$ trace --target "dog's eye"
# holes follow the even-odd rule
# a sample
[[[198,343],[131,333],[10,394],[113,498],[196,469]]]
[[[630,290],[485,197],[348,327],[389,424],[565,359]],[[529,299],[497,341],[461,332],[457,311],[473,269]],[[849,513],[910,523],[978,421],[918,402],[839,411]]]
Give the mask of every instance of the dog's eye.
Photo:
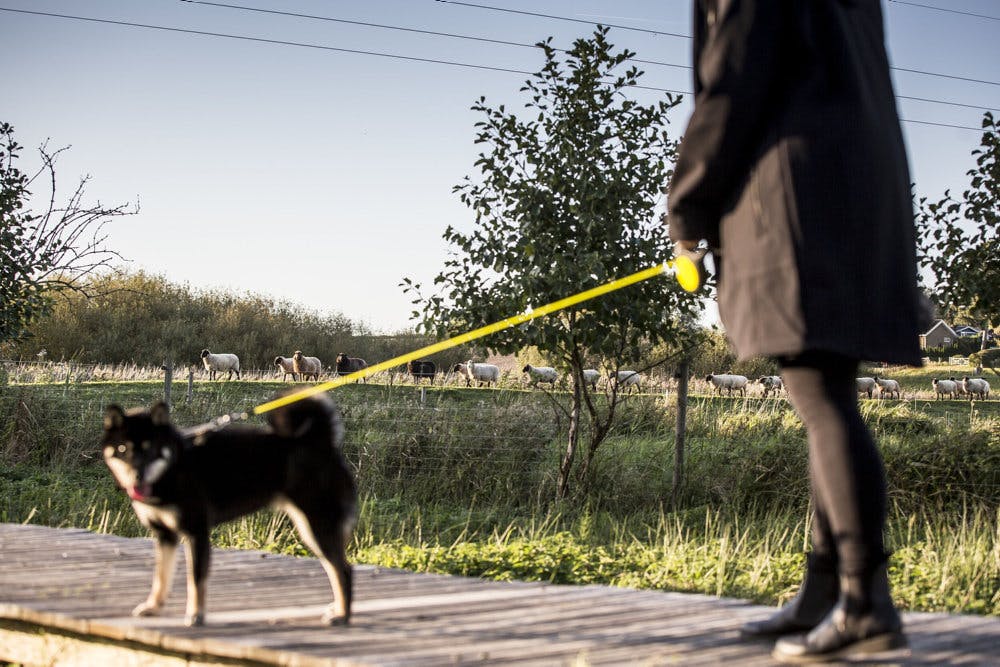
[[[125,453],[127,449],[127,448],[125,444],[121,444],[117,447],[117,451],[120,453]]]

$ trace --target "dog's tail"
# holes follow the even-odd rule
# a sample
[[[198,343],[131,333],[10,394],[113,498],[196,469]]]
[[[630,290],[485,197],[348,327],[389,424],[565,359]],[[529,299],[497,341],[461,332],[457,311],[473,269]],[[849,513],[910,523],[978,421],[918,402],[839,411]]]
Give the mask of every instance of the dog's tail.
[[[342,449],[344,434],[344,426],[340,412],[333,401],[325,394],[320,394],[294,402],[268,413],[268,421],[275,432],[284,437],[295,438],[304,438],[316,442],[330,442],[335,449]]]

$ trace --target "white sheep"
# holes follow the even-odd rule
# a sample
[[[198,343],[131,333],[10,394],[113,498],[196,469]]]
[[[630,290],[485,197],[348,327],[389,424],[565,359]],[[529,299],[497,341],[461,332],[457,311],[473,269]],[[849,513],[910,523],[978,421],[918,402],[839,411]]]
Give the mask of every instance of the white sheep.
[[[881,378],[876,375],[873,378],[876,383],[879,387],[881,398],[894,397],[898,399],[901,398],[901,388],[899,382],[895,380],[885,378]]]
[[[721,395],[723,389],[727,390],[730,397],[735,390],[746,396],[746,388],[749,381],[746,376],[733,374],[710,374],[705,377],[705,380],[715,386],[717,395]]]
[[[600,377],[599,371],[595,369],[583,369],[581,373],[584,384],[590,385],[591,389],[595,391],[597,390],[597,384]]]
[[[203,349],[200,355],[206,370],[208,371],[210,380],[214,380],[217,372],[228,371],[228,375],[227,379],[231,379],[234,371],[238,380],[240,377],[240,363],[237,355],[227,353],[213,354],[207,349]]]
[[[319,358],[304,356],[300,350],[296,350],[293,355],[293,361],[295,372],[299,374],[302,379],[307,381],[311,375],[313,379],[318,381],[322,368],[322,364]]]
[[[277,356],[274,360],[274,366],[283,372],[282,381],[286,379],[289,374],[292,376],[292,380],[296,381],[297,377],[292,358],[288,358],[281,356]]]
[[[867,394],[869,398],[872,398],[875,389],[878,385],[873,377],[860,377],[856,379],[856,388],[858,394]]]
[[[553,367],[538,367],[528,364],[522,370],[523,373],[527,374],[533,388],[537,387],[538,383],[548,383],[554,388],[558,378],[558,373]]]
[[[970,400],[977,396],[982,400],[986,400],[989,396],[991,387],[987,380],[980,378],[974,378],[964,377],[960,383],[965,391],[969,396]]]
[[[771,392],[778,393],[783,389],[783,382],[781,377],[776,375],[758,377],[757,383],[763,387],[763,396],[766,398]]]
[[[625,389],[631,394],[633,387],[637,392],[641,392],[641,383],[643,380],[643,376],[635,370],[619,370],[616,375],[611,377],[615,380],[618,389]]]
[[[936,393],[936,399],[943,399],[946,395],[950,398],[955,398],[958,390],[957,382],[953,380],[940,380],[936,378],[931,380]]]
[[[480,388],[485,383],[488,387],[492,383],[498,382],[500,377],[500,368],[494,365],[483,363],[475,363],[470,359],[466,364],[467,386],[473,381],[477,381]]]

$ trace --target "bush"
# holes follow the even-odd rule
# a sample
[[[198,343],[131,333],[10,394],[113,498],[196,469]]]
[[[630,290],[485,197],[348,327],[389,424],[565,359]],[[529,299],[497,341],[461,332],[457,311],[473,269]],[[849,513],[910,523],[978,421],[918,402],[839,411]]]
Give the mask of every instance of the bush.
[[[1000,367],[1000,348],[994,348],[977,352],[969,357],[970,364],[974,366],[982,365],[984,367],[990,367],[995,368]]]

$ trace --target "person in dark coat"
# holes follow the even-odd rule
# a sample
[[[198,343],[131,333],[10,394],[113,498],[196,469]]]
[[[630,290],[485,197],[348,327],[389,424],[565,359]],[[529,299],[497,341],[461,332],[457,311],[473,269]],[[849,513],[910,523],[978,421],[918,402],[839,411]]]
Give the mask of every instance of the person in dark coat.
[[[770,619],[744,626],[743,636],[780,638],[773,655],[781,661],[809,662],[905,645],[901,621],[889,594],[883,534],[886,514],[886,489],[881,457],[858,411],[854,380],[860,360],[920,365],[918,320],[920,312],[910,180],[884,45],[882,12],[878,0],[695,0],[694,11],[695,102],[668,191],[668,229],[680,251],[707,240],[716,264],[719,312],[729,340],[740,360],[762,354],[778,359],[789,397],[807,429],[814,514],[811,551],[799,595]]]

